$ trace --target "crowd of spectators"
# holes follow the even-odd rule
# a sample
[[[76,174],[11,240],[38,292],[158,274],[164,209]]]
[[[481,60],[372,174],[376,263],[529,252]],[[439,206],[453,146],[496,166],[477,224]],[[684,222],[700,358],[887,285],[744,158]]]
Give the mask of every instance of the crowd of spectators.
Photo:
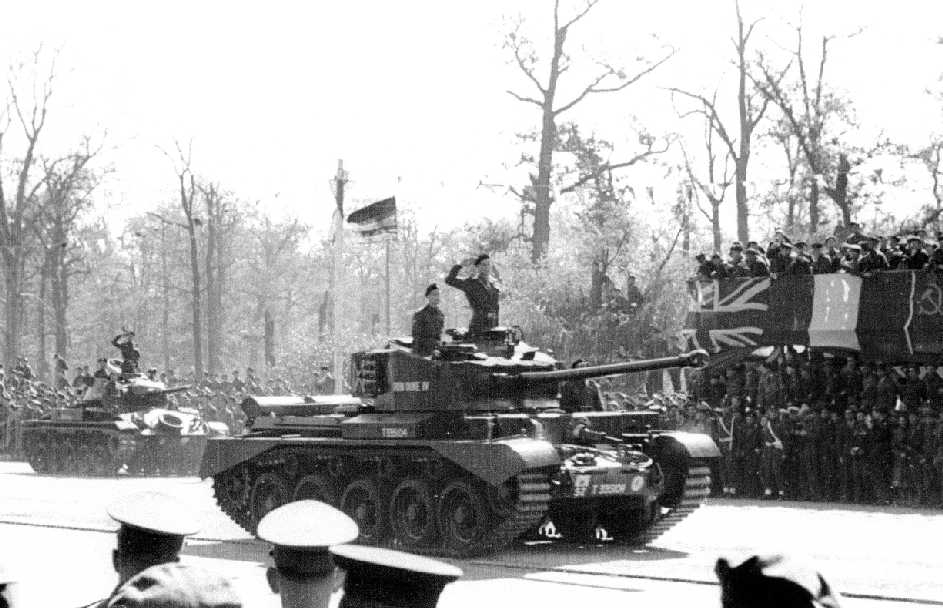
[[[691,377],[691,399],[672,413],[678,429],[710,434],[725,454],[717,474],[716,493],[727,496],[942,507],[943,499],[943,366],[914,364],[892,365],[884,362],[860,361],[854,356],[832,356],[801,354],[787,348],[761,361],[741,363],[721,369],[698,370]]]
[[[155,368],[147,369],[144,375],[150,380],[164,383],[168,388],[189,387],[182,391],[169,394],[167,400],[170,408],[190,408],[199,411],[204,420],[225,423],[232,433],[239,433],[244,429],[246,420],[240,406],[245,395],[307,395],[330,394],[335,391],[334,379],[326,365],[316,369],[295,367],[269,370],[262,379],[251,366],[242,373],[237,369],[230,373],[206,373],[200,381],[195,380],[193,371],[179,375],[172,369],[160,372]],[[53,409],[79,406],[85,391],[94,384],[97,377],[114,382],[121,374],[118,362],[100,358],[94,371],[88,366],[77,366],[72,376],[64,358],[54,354],[51,383],[43,381],[34,370],[26,356],[19,357],[9,373],[0,363],[0,457],[22,457],[23,448],[19,433],[22,422],[48,417]]]
[[[899,270],[943,270],[943,250],[940,246],[943,233],[937,233],[934,240],[925,230],[918,230],[913,233],[888,236],[864,234],[857,223],[850,223],[848,230],[836,230],[836,234],[818,242],[793,241],[781,230],[777,230],[766,248],[753,240],[744,245],[737,240],[729,248],[727,260],[718,251],[709,256],[702,253],[697,255],[697,278],[703,280],[792,275],[836,273],[866,274],[875,272]]]

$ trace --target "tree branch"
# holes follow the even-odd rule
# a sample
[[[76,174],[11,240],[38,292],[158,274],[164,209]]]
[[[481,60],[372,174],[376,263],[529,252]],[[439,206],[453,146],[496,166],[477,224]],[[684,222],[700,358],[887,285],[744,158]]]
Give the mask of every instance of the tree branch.
[[[635,75],[630,78],[626,78],[622,72],[616,70],[610,66],[604,66],[608,69],[601,74],[592,82],[583,89],[584,90],[568,103],[557,109],[552,111],[555,117],[570,109],[591,94],[616,92],[625,89],[656,69],[670,59],[677,52],[673,48],[670,53],[658,61],[650,65]],[[618,85],[602,87],[598,86],[608,77],[614,75],[623,81]]]

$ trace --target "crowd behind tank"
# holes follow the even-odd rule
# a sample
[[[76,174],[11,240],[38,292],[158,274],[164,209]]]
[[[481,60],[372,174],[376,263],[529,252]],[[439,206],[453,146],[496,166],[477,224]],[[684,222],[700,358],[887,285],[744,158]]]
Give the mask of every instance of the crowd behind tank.
[[[776,230],[773,237],[765,248],[756,241],[750,241],[745,245],[739,241],[732,243],[725,260],[719,252],[713,252],[710,257],[702,253],[695,256],[698,263],[696,273],[698,280],[786,276],[837,273],[863,274],[900,270],[932,270],[943,271],[943,250],[940,246],[943,234],[938,232],[933,236],[923,229],[888,236],[863,233],[860,224],[852,222],[847,228],[838,227],[833,235],[810,244],[805,241],[791,239],[783,230]]]
[[[943,379],[939,363],[897,365],[881,361],[860,360],[853,355],[802,352],[786,347],[761,360],[743,362],[716,369],[695,370],[690,378],[691,397],[668,413],[673,425],[681,430],[709,433],[724,453],[721,470],[717,472],[716,493],[736,497],[943,507]]]
[[[263,379],[249,366],[242,374],[238,369],[230,373],[207,373],[197,382],[192,371],[179,375],[172,369],[161,371],[152,367],[144,372],[148,379],[164,383],[169,388],[188,386],[187,390],[166,396],[170,408],[190,408],[198,410],[205,421],[225,423],[232,433],[241,433],[247,420],[239,405],[246,395],[303,395],[332,394],[335,389],[334,379],[325,365],[315,370],[312,366],[294,366],[289,368],[269,368]],[[96,370],[86,364],[71,371],[64,358],[56,354],[53,358],[51,383],[41,379],[26,356],[19,357],[14,367],[8,371],[0,363],[0,458],[22,458],[24,454],[19,426],[25,421],[43,419],[55,408],[78,407],[86,390],[92,386],[96,377],[115,380],[122,374],[118,362],[100,358]]]

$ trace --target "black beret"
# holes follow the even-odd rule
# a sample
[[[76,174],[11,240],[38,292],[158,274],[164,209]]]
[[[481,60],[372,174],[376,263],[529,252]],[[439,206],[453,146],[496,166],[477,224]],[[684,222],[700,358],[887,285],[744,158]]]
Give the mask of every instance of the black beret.
[[[427,296],[433,291],[438,289],[437,285],[435,283],[431,283],[425,290],[425,294],[423,295]]]
[[[804,241],[800,241],[802,240],[798,241],[795,244],[796,247],[803,247],[807,246],[807,243]]]
[[[476,258],[474,263],[477,267],[482,261],[490,259],[490,256],[487,254],[481,254]]]
[[[814,242],[811,247],[814,249],[821,249],[824,247],[822,243],[818,242]]]
[[[730,252],[735,251],[742,252],[743,248],[741,244],[737,243],[734,243],[730,248]]]

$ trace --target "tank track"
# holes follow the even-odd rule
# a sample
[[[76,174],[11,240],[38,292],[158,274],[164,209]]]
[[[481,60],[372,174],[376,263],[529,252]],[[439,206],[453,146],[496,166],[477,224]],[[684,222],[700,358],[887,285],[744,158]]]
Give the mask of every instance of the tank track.
[[[460,482],[478,490],[482,503],[486,506],[488,527],[480,531],[478,541],[457,547],[450,546],[441,530],[435,536],[435,542],[427,546],[402,546],[391,532],[375,540],[360,542],[408,551],[412,553],[441,557],[469,557],[498,551],[513,542],[527,531],[539,525],[548,511],[550,498],[550,483],[548,473],[525,471],[514,478],[511,483],[516,489],[513,498],[501,497],[497,491],[478,481],[465,472],[452,471],[436,482],[434,505],[438,505],[439,494],[449,483]],[[264,476],[272,473],[275,469],[254,467],[244,463],[213,476],[214,496],[221,510],[238,525],[248,532],[254,534],[258,523],[253,514],[253,490]],[[338,483],[338,489],[362,477],[353,475]],[[337,508],[341,508],[339,490],[330,502]],[[385,529],[390,530],[388,509],[384,509]],[[384,499],[389,499],[388,494],[384,494]]]
[[[197,440],[185,446],[179,443],[175,454],[168,454],[166,442],[156,438],[135,436],[102,429],[66,429],[62,430],[44,429],[27,431],[23,437],[27,460],[36,473],[43,474],[98,477],[106,477],[124,474],[144,476],[167,475],[195,475],[198,470],[201,452]]]
[[[701,506],[710,493],[711,481],[709,465],[701,463],[692,463],[688,470],[683,493],[677,506],[661,513],[658,519],[631,539],[631,544],[646,545],[652,542],[686,518]]]

